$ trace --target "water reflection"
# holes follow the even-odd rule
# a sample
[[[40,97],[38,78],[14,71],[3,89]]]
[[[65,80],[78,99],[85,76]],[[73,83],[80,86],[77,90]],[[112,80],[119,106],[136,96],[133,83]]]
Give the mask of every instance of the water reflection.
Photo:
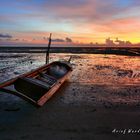
[[[139,84],[140,80],[140,62],[139,64],[140,59],[139,57],[125,56],[108,55],[92,54],[51,54],[50,57],[50,62],[60,60],[68,60],[70,55],[71,57],[72,55],[72,60],[71,62],[73,65],[74,70],[71,77],[70,82],[92,83],[115,84]],[[36,68],[44,64],[45,64],[45,54],[19,54],[13,53],[15,54],[1,54],[0,59],[0,82],[5,81],[9,79]]]
[[[68,60],[71,55],[72,57],[71,63],[73,67],[73,71],[71,76],[68,81],[66,86],[64,85],[58,92],[56,100],[53,98],[54,102],[62,104],[88,104],[92,105],[99,104],[106,106],[114,105],[123,104],[139,105],[140,97],[140,90],[139,86],[140,82],[140,62],[139,64],[140,59],[139,57],[107,55],[93,54],[50,54],[50,62],[54,61],[63,60]],[[45,54],[9,54],[1,54],[0,59],[0,81],[2,82],[34,69],[39,67],[45,64]],[[1,98],[1,105],[3,100],[6,105],[8,102],[8,100],[12,100],[15,102],[11,96],[13,95],[1,94],[3,98]],[[23,102],[18,98],[17,104],[22,103],[21,107],[25,102]]]

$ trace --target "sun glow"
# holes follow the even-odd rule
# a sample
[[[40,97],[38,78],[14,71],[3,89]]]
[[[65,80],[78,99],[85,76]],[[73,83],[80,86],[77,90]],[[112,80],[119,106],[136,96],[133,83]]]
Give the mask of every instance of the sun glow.
[[[39,44],[45,44],[49,35],[49,33],[53,33],[54,43],[62,44],[71,43],[105,43],[106,38],[110,37],[112,39],[118,38],[125,41],[129,41],[133,43],[139,43],[140,41],[140,2],[136,1],[124,0],[116,0],[112,1],[110,0],[106,1],[98,0],[92,0],[80,1],[82,0],[68,1],[60,0],[59,2],[54,0],[50,1],[41,0],[29,1],[24,0],[21,2],[7,0],[0,2],[0,30],[1,28],[0,37],[0,45],[13,43],[16,44],[24,43]]]

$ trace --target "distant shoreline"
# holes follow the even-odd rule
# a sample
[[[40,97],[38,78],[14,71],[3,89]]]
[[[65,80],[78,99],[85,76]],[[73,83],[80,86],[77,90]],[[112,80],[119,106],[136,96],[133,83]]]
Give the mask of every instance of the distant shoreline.
[[[107,47],[104,46],[100,47],[51,47],[50,52],[51,53],[78,53],[83,54],[81,53],[92,54],[109,54],[122,55],[139,56],[140,56],[140,47]],[[2,46],[4,47],[0,47],[0,53],[45,53],[47,49],[47,47],[12,47]]]

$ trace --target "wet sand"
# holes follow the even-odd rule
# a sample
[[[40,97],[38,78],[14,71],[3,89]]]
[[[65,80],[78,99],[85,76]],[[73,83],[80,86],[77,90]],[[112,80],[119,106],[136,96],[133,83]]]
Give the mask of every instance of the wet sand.
[[[138,74],[134,77],[132,77],[133,73],[132,67],[139,68],[138,61],[137,63],[135,58],[135,63],[133,63],[133,57],[127,64],[126,62],[129,58],[124,60],[124,65],[122,70],[122,60],[116,60],[115,56],[109,62],[106,55],[104,59],[102,58],[105,56],[100,56],[96,57],[83,55],[82,57],[78,56],[73,57],[72,63],[74,70],[71,76],[54,96],[41,108],[36,108],[23,100],[13,95],[2,93],[0,95],[0,138],[3,140],[39,140],[37,139],[46,140],[95,140],[93,139],[102,140],[109,140],[140,139],[140,133],[126,133],[124,134],[111,132],[115,129],[132,129],[136,130],[140,129],[140,86],[139,88],[140,80],[140,75]]]

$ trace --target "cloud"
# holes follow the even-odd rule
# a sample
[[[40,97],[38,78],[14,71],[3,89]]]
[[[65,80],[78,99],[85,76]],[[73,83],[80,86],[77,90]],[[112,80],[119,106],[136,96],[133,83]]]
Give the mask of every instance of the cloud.
[[[56,1],[52,0],[53,1],[48,1],[42,4],[42,10],[47,12],[48,10],[50,14],[51,12],[51,16],[55,18],[57,20],[66,21],[75,23],[76,22],[94,22],[103,23],[103,22],[111,19],[115,16],[121,13],[126,10],[131,9],[131,8],[136,6],[136,4],[134,2],[135,0],[134,1],[130,0],[122,0],[124,1],[118,0],[108,0],[104,2],[103,0],[85,0],[87,1],[81,0],[70,1],[60,0]],[[44,14],[41,15],[44,16]],[[47,11],[46,10],[47,8]]]
[[[140,18],[140,1],[136,0],[73,0],[69,1],[63,0],[34,0],[20,0],[22,1],[16,0],[11,1],[8,0],[0,2],[0,28],[4,30],[0,32],[12,32],[13,35],[19,37],[20,33],[26,36],[30,35],[26,32],[36,32],[38,35],[40,31],[46,33],[51,32],[55,34],[60,34],[55,36],[55,39],[51,40],[54,42],[72,42],[71,38],[64,38],[68,36],[73,36],[73,40],[79,36],[84,36],[90,38],[92,34],[97,37],[102,38],[112,34],[122,33],[127,35],[131,31],[140,32],[139,25],[138,23]],[[42,39],[43,34],[38,36],[44,41],[48,39],[46,38]],[[36,34],[32,34],[32,38],[36,38]],[[80,40],[85,41],[84,39]],[[63,35],[60,37],[59,35]]]
[[[44,37],[43,36],[43,40],[48,40],[48,38]],[[37,40],[35,38],[32,40]]]
[[[66,37],[65,40],[66,42],[71,43],[73,42],[71,38]]]
[[[76,24],[78,22],[84,23],[85,22],[94,22],[102,23],[107,20],[109,20],[115,16],[122,13],[122,12],[131,8],[137,5],[138,6],[140,2],[139,3],[135,0],[108,0],[104,2],[103,0],[73,0],[69,1],[63,0],[54,0],[48,1],[44,0],[38,1],[37,0],[33,1],[22,0],[22,5],[19,1],[17,6],[17,0],[13,6],[12,11],[12,12],[8,14],[5,15],[5,19],[7,17],[8,19],[8,16],[10,20],[16,20],[18,21],[22,20],[22,22],[26,22],[26,20],[30,21],[30,19],[33,20],[40,20],[46,22],[46,21],[51,22],[58,21]],[[16,16],[16,18],[15,19],[11,18],[11,17]]]
[[[66,41],[62,39],[52,39],[52,42],[61,42],[61,43]]]
[[[12,36],[8,34],[1,34],[0,32],[0,38],[12,38]]]
[[[11,3],[10,0],[9,0],[10,4],[12,4],[12,11],[11,13],[8,9],[7,12],[9,11],[9,13],[4,16],[5,20],[11,20],[16,20],[19,25],[24,24],[23,28],[24,27],[25,27],[24,23],[28,23],[28,26],[30,26],[30,28],[34,28],[37,30],[41,29],[36,27],[33,23],[34,22],[39,26],[44,25],[49,23],[51,24],[56,22],[58,25],[58,21],[60,24],[64,23],[70,26],[71,23],[74,26],[79,26],[79,24],[84,25],[82,24],[90,23],[89,22],[93,24],[104,24],[104,22],[109,21],[115,18],[120,18],[116,16],[122,16],[125,11],[129,11],[132,8],[140,6],[140,2],[137,0],[109,0],[105,1],[101,0],[73,0],[69,1],[63,0],[53,0],[49,1],[43,0],[40,1],[36,0],[34,1],[22,0],[22,3],[15,0]],[[125,13],[124,17],[128,17],[127,13]],[[57,26],[53,24],[53,25],[54,30]],[[67,26],[62,28],[62,31],[64,28],[68,28]],[[10,18],[14,16],[15,18]]]
[[[127,34],[135,32],[139,31],[138,30],[139,25],[140,27],[140,19],[134,18],[125,18],[121,19],[115,19],[105,23],[102,25],[96,25],[96,27],[95,27],[98,32],[106,32],[116,34],[120,33],[121,34]],[[94,27],[90,27],[93,28],[94,30]]]
[[[65,39],[57,38],[52,39],[52,42],[65,43],[63,42],[68,43],[72,43],[73,42],[71,38],[66,37]],[[47,38],[43,37],[44,40],[49,40],[49,38]]]

